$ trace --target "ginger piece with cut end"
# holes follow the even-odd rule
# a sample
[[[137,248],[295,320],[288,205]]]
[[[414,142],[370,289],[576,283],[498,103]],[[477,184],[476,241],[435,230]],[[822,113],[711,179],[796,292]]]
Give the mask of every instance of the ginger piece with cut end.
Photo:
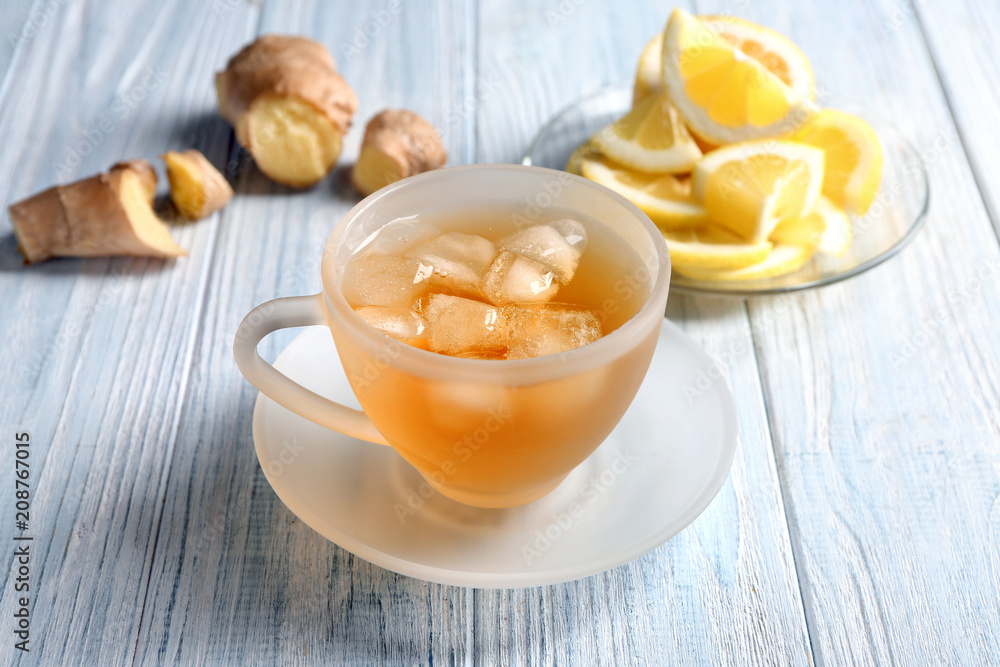
[[[262,172],[273,180],[297,188],[310,187],[325,177],[334,166],[341,152],[343,136],[350,127],[351,118],[357,106],[357,99],[352,89],[337,72],[333,58],[323,45],[301,36],[264,35],[244,48],[229,61],[225,70],[216,74],[216,86],[221,116],[233,125],[238,142],[250,152]]]
[[[113,165],[108,172],[72,183],[51,188],[10,206],[9,213],[19,248],[29,264],[55,257],[82,257],[117,255],[171,258],[188,254],[174,242],[167,227],[156,215],[152,207],[157,181],[156,172],[147,160],[134,160]]]
[[[234,194],[232,188],[221,173],[198,150],[190,149],[182,152],[169,151],[162,156],[166,166],[172,200],[180,213],[189,220],[198,220],[208,216],[222,208],[228,203]]]
[[[388,109],[377,114],[367,125],[360,154],[353,168],[351,178],[354,185],[363,195],[367,195],[389,184],[412,175],[440,167],[447,161],[447,155],[436,129],[417,113],[407,110],[396,110]]]

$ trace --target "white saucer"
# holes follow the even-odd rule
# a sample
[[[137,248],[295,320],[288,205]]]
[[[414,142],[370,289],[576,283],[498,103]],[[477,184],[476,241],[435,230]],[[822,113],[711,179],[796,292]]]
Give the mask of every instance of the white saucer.
[[[631,561],[667,541],[694,520],[710,503],[728,476],[737,442],[737,425],[732,396],[724,380],[711,380],[712,360],[674,324],[665,320],[652,364],[632,406],[608,439],[553,492],[532,504],[508,509],[482,509],[462,505],[430,490],[419,474],[390,448],[355,440],[308,422],[260,394],[255,406],[253,432],[257,454],[269,483],[290,510],[320,534],[354,554],[384,568],[413,577],[451,585],[491,588],[548,585],[592,575]],[[330,333],[324,326],[305,329],[282,353],[274,366],[306,387],[352,407],[359,407],[340,365]]]

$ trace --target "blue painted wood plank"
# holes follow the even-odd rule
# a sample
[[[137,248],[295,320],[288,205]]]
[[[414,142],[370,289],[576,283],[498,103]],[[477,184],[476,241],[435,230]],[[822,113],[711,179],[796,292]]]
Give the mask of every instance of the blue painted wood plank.
[[[671,296],[667,312],[714,357],[736,397],[741,430],[740,445],[731,477],[709,509],[679,536],[636,562],[582,581],[538,589],[476,593],[476,656],[485,664],[655,664],[808,665],[811,655],[773,457],[747,313],[739,302]],[[662,27],[671,8],[660,3],[634,3],[626,7],[603,3],[540,4],[526,1],[480,7],[480,74],[493,90],[478,101],[478,159],[483,162],[519,160],[535,132],[554,112],[594,89],[632,76],[642,47]]]
[[[801,45],[814,64],[819,89],[830,92],[829,104],[856,105],[891,121],[918,146],[931,182],[931,211],[926,229],[897,258],[855,280],[797,297],[797,307],[779,312],[768,299],[749,302],[769,415],[817,664],[1000,665],[996,647],[1000,632],[1000,579],[997,568],[997,528],[1000,515],[1000,337],[1000,250],[925,42],[908,3],[845,0],[834,5],[818,4],[803,13],[780,1],[747,3],[746,16],[781,30]],[[975,31],[952,24],[947,38],[969,53],[990,51]],[[942,6],[920,5],[931,23],[952,10]],[[997,6],[976,5],[999,26]],[[724,11],[726,3],[698,3],[702,11]],[[951,108],[969,108],[972,97],[951,99]],[[964,109],[984,129],[988,116]]]
[[[30,41],[49,24],[60,7],[58,3],[52,2],[47,6],[42,2],[18,2],[14,0],[8,0],[0,4],[0,83],[4,80],[15,58],[17,50]]]
[[[990,664],[997,636],[1000,536],[996,327],[1000,302],[995,280],[976,275],[997,262],[996,242],[950,118],[908,4],[849,2],[802,17],[780,2],[699,4],[700,11],[733,11],[790,33],[814,60],[821,85],[893,118],[929,152],[937,216],[912,250],[868,276],[822,292],[748,303],[672,297],[668,313],[712,353],[737,396],[743,435],[733,475],[709,510],[677,539],[634,563],[580,582],[540,589],[474,593],[400,577],[353,558],[296,521],[269,489],[253,456],[248,423],[255,394],[236,372],[229,347],[241,315],[266,298],[318,290],[318,256],[328,231],[356,199],[342,170],[309,193],[292,193],[263,179],[244,157],[232,163],[239,196],[219,217],[174,231],[193,256],[166,267],[146,260],[68,260],[23,270],[8,238],[0,256],[0,332],[9,347],[1,362],[0,424],[30,430],[34,442],[39,592],[33,608],[38,651],[24,663],[292,662],[330,664],[529,663],[816,664]],[[662,23],[669,8],[650,3],[624,9],[577,2],[554,5],[419,2],[330,5],[303,2],[263,7],[224,0],[210,4],[127,5],[113,11],[79,2],[66,6],[27,42],[0,95],[0,203],[105,167],[114,160],[196,145],[218,163],[226,162],[231,134],[215,113],[210,74],[259,29],[308,33],[327,43],[362,99],[343,164],[353,160],[366,118],[384,106],[409,106],[431,118],[444,134],[453,162],[516,161],[536,128],[558,108],[595,86],[630,76],[640,46]],[[928,31],[934,45],[955,34],[967,42],[956,54],[935,52],[964,133],[985,133],[974,107],[977,74],[958,82],[962,67],[979,49],[969,29],[944,22]],[[989,136],[972,151],[980,183],[991,183]],[[271,357],[291,338],[287,333],[264,343]],[[5,584],[0,614],[9,618],[12,588]],[[932,326],[940,311],[948,314],[947,327]]]
[[[257,392],[239,375],[232,357],[232,344],[240,319],[254,306],[274,297],[317,292],[320,288],[319,260],[327,237],[341,216],[361,198],[347,182],[347,170],[355,158],[367,119],[386,106],[404,106],[418,111],[440,128],[453,165],[467,156],[465,127],[448,124],[453,110],[462,108],[472,51],[471,35],[466,31],[467,4],[429,0],[389,4],[377,1],[356,3],[290,2],[264,6],[259,31],[303,34],[323,42],[333,54],[345,79],[354,87],[360,102],[337,172],[308,192],[293,192],[269,182],[251,165],[242,161],[233,202],[224,210],[205,301],[205,320],[198,333],[190,392],[185,398],[136,657],[137,663],[276,664],[453,664],[463,662],[472,630],[472,597],[465,591],[396,575],[354,557],[316,534],[288,511],[267,484],[254,454],[250,422]],[[264,341],[261,352],[272,360],[296,332],[287,332]]]
[[[174,234],[191,255],[171,263],[141,259],[60,260],[32,267],[22,267],[5,215],[0,231],[0,335],[4,340],[0,421],[6,434],[21,430],[31,433],[33,501],[29,534],[33,536],[31,653],[20,656],[26,664],[123,664],[132,661],[182,396],[191,377],[192,333],[197,329],[218,219],[177,228]],[[126,157],[155,158],[167,148],[191,146],[194,141],[212,158],[222,163],[228,148],[230,131],[193,131],[190,124],[215,105],[211,84],[200,77],[206,63],[216,62],[245,39],[244,25],[220,25],[204,3],[176,2],[117,5],[66,3],[22,49],[0,95],[0,133],[6,145],[0,157],[0,201],[2,205],[56,183],[97,172]],[[16,594],[7,569],[0,609],[10,619]],[[13,484],[2,485],[2,506],[13,507]],[[0,524],[0,540],[9,545],[13,526],[8,520]],[[14,657],[11,642],[2,643],[5,663]],[[247,10],[235,14],[246,22]]]
[[[938,12],[920,3],[901,7],[883,21],[884,30],[892,32],[918,23],[930,46],[934,62],[948,100],[948,108],[955,120],[962,145],[970,160],[980,193],[984,199],[996,233],[1000,235],[1000,137],[996,130],[996,109],[1000,108],[1000,95],[995,84],[1000,78],[1000,56],[992,45],[1000,29],[1000,10],[993,4],[966,0],[949,5],[948,10]]]

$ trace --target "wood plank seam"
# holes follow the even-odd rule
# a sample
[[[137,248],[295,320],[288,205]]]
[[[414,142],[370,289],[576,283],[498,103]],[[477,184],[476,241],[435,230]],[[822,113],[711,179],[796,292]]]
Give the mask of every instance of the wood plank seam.
[[[465,154],[463,162],[467,164],[475,164],[478,151],[478,114],[480,103],[477,93],[480,72],[479,59],[479,15],[479,0],[466,0],[466,19],[465,23],[466,41],[470,46],[467,50],[466,59],[466,74],[463,81],[463,87],[470,93],[467,99],[472,99],[473,107],[466,118],[465,135]]]
[[[758,385],[767,420],[767,433],[780,494],[781,509],[789,539],[802,613],[807,635],[810,663],[818,667],[823,667],[823,661],[816,653],[814,638],[815,630],[815,620],[812,612],[813,606],[809,588],[804,579],[805,556],[802,547],[798,525],[788,508],[792,502],[790,489],[787,488],[785,471],[775,438],[773,406],[766,399],[765,383],[757,338],[759,328],[752,325],[754,319],[749,311],[748,300],[743,300],[743,311],[749,326],[749,335],[753,349],[754,363],[757,371]]]
[[[212,259],[205,262],[199,281],[196,319],[188,334],[186,358],[183,365],[184,371],[170,427],[169,450],[164,460],[168,461],[157,491],[157,496],[160,501],[156,506],[155,529],[148,561],[142,605],[129,664],[134,666],[138,657],[140,637],[145,620],[151,582],[163,519],[163,512],[171,473],[174,469],[173,458],[177,439],[190,387],[189,379],[195,370],[196,354],[199,349],[198,340],[203,324],[206,320],[211,280],[217,265],[214,259],[217,252],[220,227],[230,213],[224,209],[218,213],[210,232],[206,255]],[[230,174],[229,165],[239,165],[241,160],[241,149],[236,140],[234,132],[230,129],[225,173]],[[257,5],[252,5],[257,9],[256,24],[247,42],[260,34],[262,14]]]
[[[0,82],[0,108],[7,108],[6,99],[10,84],[13,77],[13,72],[17,69],[17,65],[30,40],[22,39],[18,39],[9,64],[6,70],[3,74],[3,78]],[[35,0],[29,12],[21,29],[21,33],[36,14],[37,6],[45,0]]]
[[[939,60],[930,40],[924,23],[924,19],[919,10],[920,3],[910,0],[911,7],[915,21],[923,41],[939,87],[955,131],[958,137],[963,155],[968,164],[981,202],[993,229],[995,238],[1000,246],[1000,222],[997,218],[998,212],[992,210],[989,198],[985,196],[986,188],[977,161],[974,155],[969,149],[964,129],[955,111],[949,90],[942,75]]]

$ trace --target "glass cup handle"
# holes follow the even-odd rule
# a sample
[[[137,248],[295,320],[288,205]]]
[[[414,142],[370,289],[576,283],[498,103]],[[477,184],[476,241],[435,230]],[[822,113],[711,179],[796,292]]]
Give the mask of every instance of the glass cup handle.
[[[258,344],[267,335],[279,329],[315,325],[327,325],[322,293],[308,296],[279,298],[264,303],[250,311],[241,323],[234,341],[233,351],[238,368],[250,383],[271,399],[296,414],[322,426],[355,438],[382,445],[389,445],[364,412],[337,403],[319,395],[288,378],[263,359],[257,351]]]

